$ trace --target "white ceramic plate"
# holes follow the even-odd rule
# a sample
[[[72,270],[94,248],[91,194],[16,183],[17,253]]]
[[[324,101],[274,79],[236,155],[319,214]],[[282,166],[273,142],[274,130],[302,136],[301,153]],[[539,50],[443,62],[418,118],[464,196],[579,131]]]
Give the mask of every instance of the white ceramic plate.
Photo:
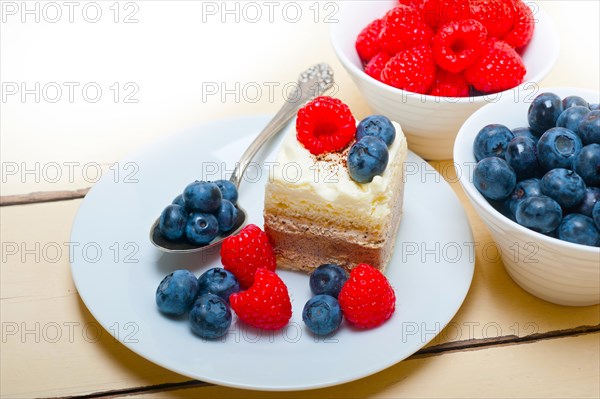
[[[160,314],[155,305],[155,290],[162,278],[175,269],[188,268],[198,275],[211,267],[220,266],[218,249],[209,254],[172,255],[162,253],[148,241],[149,228],[164,207],[194,179],[214,180],[231,171],[238,157],[267,122],[269,117],[255,116],[213,122],[172,136],[148,146],[119,163],[120,174],[110,173],[104,176],[87,195],[79,210],[73,226],[71,240],[77,248],[72,260],[72,274],[81,298],[100,324],[131,350],[161,366],[192,378],[233,387],[267,390],[298,390],[330,386],[358,379],[380,371],[406,358],[424,346],[450,321],[461,305],[468,291],[474,271],[473,239],[465,213],[452,190],[442,177],[419,157],[410,152],[406,169],[405,214],[399,231],[396,250],[386,273],[397,294],[397,310],[391,319],[381,327],[366,331],[355,330],[345,323],[336,335],[328,339],[316,339],[305,328],[301,319],[302,308],[310,296],[307,275],[284,271],[278,272],[289,288],[293,305],[293,316],[289,325],[281,331],[270,333],[254,330],[237,323],[235,317],[229,334],[220,342],[203,341],[192,334],[186,318],[170,319]],[[262,169],[250,167],[247,181],[240,188],[240,202],[249,214],[249,222],[262,226],[264,187],[268,175],[265,162],[273,161],[279,138],[257,156]]]

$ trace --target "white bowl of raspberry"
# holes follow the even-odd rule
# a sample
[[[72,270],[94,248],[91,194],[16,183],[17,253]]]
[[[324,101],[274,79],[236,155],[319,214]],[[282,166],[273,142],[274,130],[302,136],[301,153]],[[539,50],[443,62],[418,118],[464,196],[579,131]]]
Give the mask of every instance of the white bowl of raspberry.
[[[510,97],[485,106],[469,117],[459,131],[454,148],[454,166],[463,189],[479,216],[488,227],[507,272],[518,285],[536,297],[557,304],[571,306],[584,306],[600,304],[600,256],[598,218],[594,219],[593,204],[600,203],[594,191],[600,190],[597,177],[592,171],[599,158],[583,156],[584,152],[600,144],[598,137],[586,141],[580,129],[571,131],[572,141],[559,136],[554,147],[546,146],[552,141],[553,131],[566,128],[550,126],[565,126],[559,118],[543,129],[534,129],[531,114],[535,112],[536,104],[547,104],[546,98],[577,96],[588,102],[590,109],[597,109],[600,95],[597,91],[574,88],[545,88],[536,96],[545,100],[523,99],[515,103]],[[507,186],[509,193],[508,197],[489,200],[482,194],[478,169],[488,160],[502,157],[502,163],[517,172],[514,188]],[[503,130],[508,127],[510,144],[502,147],[506,149],[504,155],[477,157],[481,140],[480,132],[496,127]],[[533,135],[535,158],[528,171],[518,170],[513,148],[529,140],[517,136],[528,133],[521,127],[526,127]],[[557,189],[572,195],[583,186],[586,194],[574,206],[564,207],[557,195]],[[552,172],[566,170],[573,181],[585,178],[581,186],[565,184],[552,177]],[[560,150],[561,162],[571,163],[572,166],[548,166],[551,154],[547,149]],[[503,183],[497,174],[490,173],[487,179],[493,182],[486,187],[493,190]],[[554,217],[541,202],[555,202],[557,209]],[[580,145],[569,148],[568,143],[580,141]],[[501,147],[493,143],[494,151],[501,151]],[[532,172],[530,176],[523,176],[523,172]],[[588,225],[581,222],[582,218],[588,220]],[[561,116],[565,108],[563,99]],[[545,129],[545,134],[536,133]],[[592,118],[592,110],[587,115]],[[591,171],[582,170],[581,166]]]
[[[390,0],[386,1],[355,1],[342,3],[331,31],[331,38],[334,50],[367,102],[374,111],[400,123],[407,137],[409,148],[427,160],[451,159],[454,141],[460,127],[471,114],[486,104],[508,97],[518,101],[536,93],[540,82],[550,71],[557,61],[559,50],[559,38],[557,29],[544,11],[538,7],[533,10],[519,0],[514,3],[497,0],[473,0],[456,3],[465,5],[444,10],[442,6],[451,2],[437,0]],[[501,10],[484,8],[483,4],[500,6]],[[378,18],[382,21],[365,28]]]

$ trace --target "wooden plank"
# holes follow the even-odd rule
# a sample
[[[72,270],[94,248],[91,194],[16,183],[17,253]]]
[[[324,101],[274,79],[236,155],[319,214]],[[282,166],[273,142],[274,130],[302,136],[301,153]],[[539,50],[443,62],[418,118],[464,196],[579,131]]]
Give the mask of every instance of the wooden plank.
[[[160,398],[224,398],[233,399],[256,398],[367,398],[506,398],[511,397],[534,398],[598,398],[600,394],[600,333],[581,336],[540,341],[534,343],[495,347],[487,349],[448,353],[443,355],[409,359],[370,377],[339,386],[312,391],[283,393],[271,392],[257,392],[214,386],[188,387],[184,389],[161,390],[115,397],[143,399]],[[330,367],[335,367],[334,361]]]

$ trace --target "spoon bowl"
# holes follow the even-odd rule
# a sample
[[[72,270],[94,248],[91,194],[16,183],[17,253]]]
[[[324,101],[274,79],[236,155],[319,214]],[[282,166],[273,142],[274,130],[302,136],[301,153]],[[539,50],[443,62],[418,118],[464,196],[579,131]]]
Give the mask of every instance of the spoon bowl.
[[[281,131],[305,103],[321,95],[333,85],[333,72],[328,64],[320,63],[309,68],[300,74],[295,88],[290,94],[279,111],[250,145],[241,157],[234,170],[229,180],[238,188],[242,180],[245,170],[259,150],[273,137]],[[224,239],[239,232],[246,224],[248,217],[247,213],[238,203],[236,207],[238,211],[237,218],[233,228],[227,232],[217,236],[208,244],[200,246],[192,243],[183,238],[179,240],[169,240],[162,236],[159,227],[159,217],[151,227],[149,237],[152,244],[162,251],[168,253],[191,253],[203,251],[220,245]]]

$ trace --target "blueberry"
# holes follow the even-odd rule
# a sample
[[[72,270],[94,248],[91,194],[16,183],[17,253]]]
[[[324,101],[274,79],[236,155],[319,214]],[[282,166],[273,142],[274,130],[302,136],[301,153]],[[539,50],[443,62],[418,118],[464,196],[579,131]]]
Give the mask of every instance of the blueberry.
[[[577,135],[565,128],[560,127],[553,128],[545,132],[541,137],[537,145],[538,162],[544,171],[548,171],[555,168],[562,168],[571,169],[573,160],[577,154],[581,151],[582,145],[581,141]]]
[[[342,312],[339,304],[336,298],[328,295],[317,295],[310,299],[305,305],[302,314],[303,321],[312,332],[317,335],[328,335],[336,331],[340,326],[342,319]]]
[[[172,202],[172,204],[175,204],[180,206],[184,208],[186,208],[185,201],[183,198],[183,194],[181,194],[176,197],[175,198]]]
[[[577,106],[581,106],[585,107],[589,109],[589,105],[587,101],[581,97],[573,95],[574,96],[569,96],[564,98],[562,101],[563,108],[566,110],[566,109]]]
[[[504,159],[493,157],[488,157],[478,162],[474,170],[473,183],[480,193],[489,199],[496,200],[502,200],[509,196],[514,190],[516,183],[516,175]]]
[[[396,131],[392,123],[387,117],[380,115],[371,115],[360,122],[357,127],[356,137],[359,141],[366,136],[373,136],[382,139],[388,147],[391,146],[395,139]]]
[[[556,123],[556,127],[563,127],[568,129],[573,132],[577,132],[579,128],[581,122],[591,111],[586,107],[579,106],[575,106],[565,110],[559,117]]]
[[[529,108],[528,113],[528,121],[530,126],[535,130],[539,132],[544,132],[551,128],[555,127],[556,122],[558,118],[563,111],[562,99],[553,93],[542,93],[535,98]]]
[[[214,182],[219,188],[222,194],[222,198],[230,201],[233,205],[237,205],[238,195],[238,191],[235,185],[231,181],[227,180],[218,180]]]
[[[594,110],[589,113],[581,122],[578,129],[577,134],[581,139],[584,145],[595,143],[600,144],[600,110]]]
[[[486,126],[479,131],[474,141],[474,147],[473,149],[476,160],[479,161],[485,158],[494,156],[502,158],[505,158],[505,152],[509,142],[514,138],[513,133],[506,126],[498,124],[492,124]]]
[[[512,214],[515,216],[518,205],[525,199],[529,197],[542,195],[539,179],[527,179],[529,180],[524,180],[518,183],[517,184],[513,192],[506,201],[506,205]]]
[[[521,180],[540,176],[540,170],[537,158],[537,150],[535,141],[527,137],[516,137],[508,144],[506,152],[506,160],[509,165],[514,171],[518,180]]]
[[[219,233],[219,227],[218,222],[215,216],[211,214],[197,213],[191,213],[188,217],[185,233],[188,240],[194,244],[201,245],[205,245],[211,242]]]
[[[574,209],[573,208],[573,213],[577,213],[582,214],[589,217],[593,217],[593,209],[596,203],[600,202],[600,188],[594,187],[587,187],[584,198],[580,204]]]
[[[190,326],[193,332],[204,339],[216,339],[225,335],[232,322],[232,313],[228,304],[221,297],[211,294],[205,294],[198,297],[194,303],[189,315]]]
[[[352,179],[359,183],[370,183],[376,175],[381,175],[385,170],[387,166],[389,158],[388,148],[384,141],[374,136],[365,136],[353,145],[349,151],[347,163],[349,173]]]
[[[591,111],[593,111],[600,110],[600,104],[590,104],[589,107]]]
[[[197,181],[187,186],[184,191],[183,197],[188,208],[192,211],[210,213],[217,211],[221,207],[222,195],[220,189],[215,183],[207,182],[201,182]]]
[[[171,273],[164,278],[159,285],[156,291],[156,303],[160,311],[166,314],[173,315],[181,315],[188,311],[197,295],[198,291],[198,282],[196,277],[190,272],[186,270],[178,270]]]
[[[169,240],[175,240],[179,239],[184,235],[187,218],[187,213],[183,206],[171,204],[162,211],[159,221],[159,230],[162,236]]]
[[[553,231],[559,226],[562,219],[562,210],[560,206],[556,201],[549,197],[543,196],[537,196],[527,197],[518,205],[516,213],[516,219],[519,224],[535,231],[543,233],[549,233]]]
[[[600,187],[600,144],[589,144],[582,148],[581,152],[574,158],[573,165],[573,170],[581,176],[587,185]]]
[[[199,288],[198,295],[203,295],[208,293],[216,295],[220,297],[229,303],[229,296],[234,293],[240,291],[240,286],[238,281],[232,273],[220,267],[210,269],[204,273],[198,278]]]
[[[570,214],[565,217],[558,228],[558,238],[562,240],[578,244],[592,246],[600,246],[600,232],[595,225],[594,221],[589,217],[579,214]]]
[[[537,143],[540,137],[539,133],[535,131],[529,127],[522,127],[518,128],[512,129],[512,134],[513,132],[514,137],[527,137],[533,140]]]
[[[220,208],[216,215],[219,227],[219,231],[222,233],[230,230],[234,227],[238,214],[238,210],[230,201],[223,199]]]
[[[541,189],[543,194],[554,199],[565,209],[573,207],[579,204],[584,199],[586,188],[584,181],[578,174],[570,170],[561,168],[557,168],[546,173],[541,180]]]
[[[316,295],[322,294],[326,294],[331,296],[337,298],[342,287],[349,277],[348,272],[341,267],[335,264],[323,264],[315,269],[310,276],[309,283],[312,293]]]
[[[592,216],[598,230],[600,230],[600,201],[595,204],[595,205],[592,212]]]

